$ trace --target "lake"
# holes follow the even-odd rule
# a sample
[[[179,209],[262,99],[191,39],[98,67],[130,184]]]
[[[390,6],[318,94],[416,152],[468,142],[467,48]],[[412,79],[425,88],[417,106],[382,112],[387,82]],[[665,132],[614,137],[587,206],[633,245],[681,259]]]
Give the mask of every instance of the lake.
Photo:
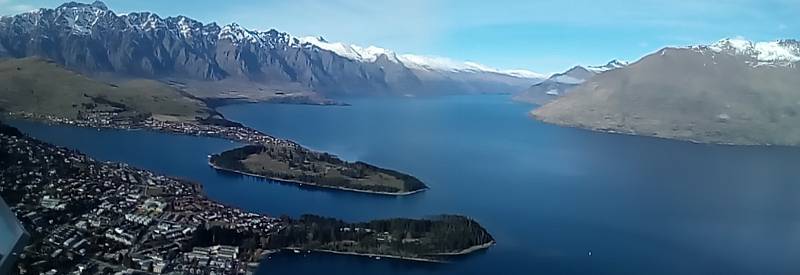
[[[377,98],[348,100],[353,106],[322,106],[255,104],[225,106],[219,110],[229,118],[282,138],[291,139],[313,149],[330,152],[348,160],[359,160],[413,174],[432,188],[428,191],[407,197],[391,197],[307,188],[218,172],[207,166],[207,155],[239,146],[224,140],[139,131],[100,130],[19,122],[12,123],[36,138],[80,150],[99,159],[126,162],[142,168],[201,182],[211,198],[251,211],[272,215],[314,213],[355,221],[394,217],[422,217],[443,213],[467,215],[476,219],[491,232],[499,244],[488,250],[461,258],[451,264],[441,265],[322,254],[298,255],[276,254],[262,263],[259,274],[402,274],[533,274],[595,274],[800,273],[800,149],[780,147],[739,147],[697,144],[651,138],[598,133],[543,124],[526,116],[531,106],[511,102],[508,96],[478,95],[412,99]]]

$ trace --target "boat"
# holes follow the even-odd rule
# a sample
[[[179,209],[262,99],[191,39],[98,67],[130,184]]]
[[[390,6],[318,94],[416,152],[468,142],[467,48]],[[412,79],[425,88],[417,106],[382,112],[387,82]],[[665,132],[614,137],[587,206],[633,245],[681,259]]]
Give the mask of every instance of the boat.
[[[298,254],[301,252],[299,250],[295,249],[294,248],[293,252]]]

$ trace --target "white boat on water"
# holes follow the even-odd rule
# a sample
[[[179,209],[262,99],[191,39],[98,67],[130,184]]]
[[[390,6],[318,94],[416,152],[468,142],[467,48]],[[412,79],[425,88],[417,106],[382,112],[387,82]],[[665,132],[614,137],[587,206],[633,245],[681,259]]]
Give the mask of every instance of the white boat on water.
[[[298,253],[299,255],[300,251],[296,249],[295,249],[293,251],[294,253]]]

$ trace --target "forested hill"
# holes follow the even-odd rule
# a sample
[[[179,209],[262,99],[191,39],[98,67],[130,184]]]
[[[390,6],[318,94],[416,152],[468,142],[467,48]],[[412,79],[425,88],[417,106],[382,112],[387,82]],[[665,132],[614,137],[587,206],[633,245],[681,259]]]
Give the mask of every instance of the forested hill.
[[[357,223],[348,223],[340,220],[312,215],[304,215],[300,219],[290,221],[290,225],[273,238],[271,245],[275,247],[296,247],[304,249],[325,250],[363,254],[397,256],[401,257],[425,259],[439,259],[441,255],[454,254],[460,254],[476,248],[485,247],[494,243],[493,237],[480,225],[475,221],[466,217],[454,215],[444,215],[426,219],[411,219],[399,218]]]

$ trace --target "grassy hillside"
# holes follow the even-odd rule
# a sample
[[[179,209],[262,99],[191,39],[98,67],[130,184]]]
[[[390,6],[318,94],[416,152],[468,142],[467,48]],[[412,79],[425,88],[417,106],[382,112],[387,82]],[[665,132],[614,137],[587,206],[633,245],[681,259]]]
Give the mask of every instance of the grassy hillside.
[[[534,116],[546,122],[591,129],[696,141],[701,142],[751,145],[758,144],[787,145],[800,145],[800,69],[796,66],[753,66],[751,61],[739,56],[709,52],[701,52],[689,49],[672,49],[668,48],[648,56],[626,68],[611,71],[598,75],[574,90],[570,94],[531,112]]]
[[[193,120],[197,117],[206,117],[213,112],[202,101],[188,97],[175,89],[157,81],[147,80],[128,80],[117,85],[99,82],[68,70],[50,61],[38,58],[0,60],[0,109],[7,111],[21,111],[76,119],[81,112],[104,111],[113,111],[128,115],[151,114],[161,119],[178,120]]]

